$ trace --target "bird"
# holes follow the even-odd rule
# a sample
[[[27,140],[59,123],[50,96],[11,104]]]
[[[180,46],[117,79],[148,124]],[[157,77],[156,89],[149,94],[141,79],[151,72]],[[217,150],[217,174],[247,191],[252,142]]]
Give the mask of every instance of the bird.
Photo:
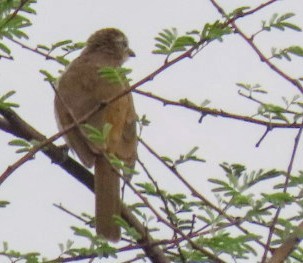
[[[89,168],[94,167],[95,214],[96,228],[96,233],[107,240],[113,242],[118,242],[121,237],[121,231],[114,219],[114,215],[121,215],[120,179],[115,170],[108,161],[107,156],[113,155],[123,161],[127,167],[133,168],[137,158],[137,144],[136,123],[137,117],[131,92],[103,107],[83,122],[101,131],[109,124],[111,128],[105,142],[101,144],[91,140],[84,125],[78,124],[63,136],[67,145],[78,157],[83,164]],[[99,105],[121,94],[129,85],[111,81],[100,74],[100,70],[107,68],[120,68],[129,57],[134,57],[135,53],[129,47],[128,40],[123,32],[115,28],[105,28],[97,31],[88,38],[86,46],[77,58],[72,61],[66,68],[59,78],[56,85],[56,92],[54,101],[55,115],[59,130],[61,131],[72,124],[76,122]]]

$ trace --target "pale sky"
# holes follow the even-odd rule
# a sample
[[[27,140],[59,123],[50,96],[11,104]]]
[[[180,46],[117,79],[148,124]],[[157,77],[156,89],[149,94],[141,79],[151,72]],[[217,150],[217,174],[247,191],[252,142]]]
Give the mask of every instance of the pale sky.
[[[23,42],[33,47],[39,44],[49,45],[61,40],[85,41],[92,32],[105,27],[118,27],[129,37],[130,46],[137,55],[124,65],[133,69],[132,76],[133,81],[137,82],[163,64],[165,56],[151,54],[155,44],[154,37],[164,28],[176,27],[181,34],[194,29],[201,29],[207,22],[211,23],[221,17],[208,0],[193,1],[169,0],[164,2],[159,0],[149,1],[48,0],[40,2],[34,6],[37,12],[37,16],[30,16],[33,26],[25,30],[31,39]],[[198,155],[207,161],[202,164],[196,163],[185,165],[180,169],[202,193],[210,190],[210,185],[206,185],[206,178],[224,176],[218,164],[224,161],[246,164],[249,170],[264,168],[268,169],[275,168],[287,170],[295,134],[295,130],[275,130],[267,136],[259,148],[255,148],[256,143],[265,131],[264,127],[221,118],[206,117],[201,124],[198,123],[199,115],[190,111],[170,106],[164,107],[160,103],[134,94],[137,112],[139,116],[146,114],[151,123],[143,132],[143,137],[158,153],[174,158],[186,153],[195,146],[199,147]],[[94,213],[94,195],[39,152],[33,161],[28,162],[20,168],[1,186],[0,199],[12,202],[6,209],[0,209],[0,241],[8,241],[10,248],[24,252],[38,251],[51,259],[59,255],[58,244],[74,238],[69,226],[74,225],[83,227],[80,222],[54,207],[53,203],[61,204],[75,213]],[[235,84],[239,82],[254,84],[258,83],[269,91],[269,95],[258,97],[264,101],[282,103],[281,95],[289,98],[298,93],[296,89],[262,63],[252,49],[239,36],[233,35],[225,38],[223,43],[216,42],[209,45],[191,60],[187,59],[173,66],[151,81],[139,88],[173,100],[178,100],[185,97],[198,104],[209,98],[211,107],[237,114],[251,115],[256,111],[257,105],[238,95],[238,88]],[[38,70],[45,69],[57,75],[58,70],[63,68],[56,63],[11,44],[15,61],[0,60],[0,95],[10,90],[17,90],[16,94],[11,100],[21,105],[17,113],[46,136],[50,136],[57,132],[57,128],[53,112],[53,91]],[[257,14],[238,21],[241,28],[248,34],[260,30],[261,20],[269,20],[274,13],[294,12],[298,15],[290,20],[303,27],[303,9],[302,0],[280,1]],[[292,45],[302,45],[302,35],[290,30],[282,33],[276,30],[270,33],[266,32],[257,37],[256,42],[269,57],[271,47],[283,48]],[[184,191],[182,184],[156,161],[140,146],[139,155],[163,188],[174,193]],[[15,154],[15,148],[6,146],[13,137],[2,132],[0,138],[2,157],[0,165],[0,173],[22,156]],[[282,61],[275,61],[279,66],[294,77],[302,76],[302,60],[295,58],[292,64]],[[227,12],[238,6],[256,6],[264,1],[221,0]],[[303,150],[301,145],[295,164],[295,171],[302,169]],[[134,200],[133,194],[128,193],[126,203]],[[145,181],[146,177],[142,173],[135,179]],[[83,240],[77,240],[80,245]],[[105,262],[118,262],[109,260]]]

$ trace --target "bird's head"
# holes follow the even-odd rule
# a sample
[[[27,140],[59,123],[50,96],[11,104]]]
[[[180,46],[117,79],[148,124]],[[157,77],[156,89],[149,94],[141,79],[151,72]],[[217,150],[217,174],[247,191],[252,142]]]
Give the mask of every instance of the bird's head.
[[[93,35],[90,36],[87,42],[87,50],[95,52],[101,52],[115,57],[124,61],[133,56],[134,58],[135,54],[129,47],[127,38],[122,31],[114,28],[107,28],[96,31]]]

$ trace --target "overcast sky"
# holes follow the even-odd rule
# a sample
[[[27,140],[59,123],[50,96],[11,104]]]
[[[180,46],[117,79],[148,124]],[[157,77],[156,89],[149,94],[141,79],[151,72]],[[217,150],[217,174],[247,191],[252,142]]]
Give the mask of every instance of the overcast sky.
[[[37,11],[37,15],[30,17],[34,25],[27,30],[30,39],[24,43],[34,47],[38,44],[49,45],[61,40],[85,41],[92,32],[105,27],[118,27],[128,36],[130,45],[138,56],[129,60],[126,65],[133,69],[132,78],[135,83],[163,64],[164,56],[151,54],[155,44],[154,37],[164,28],[176,27],[181,34],[194,29],[200,29],[208,22],[213,22],[220,17],[208,0],[180,1],[182,0],[152,1],[134,0],[130,1],[62,0],[44,0],[33,6]],[[170,106],[164,107],[159,103],[138,95],[134,95],[137,112],[140,117],[145,113],[152,124],[143,131],[143,138],[162,155],[176,157],[187,152],[194,146],[199,146],[198,154],[208,162],[204,164],[185,165],[182,170],[186,176],[194,180],[196,187],[202,191],[209,189],[205,184],[207,177],[224,175],[217,165],[223,161],[243,163],[250,169],[269,168],[286,169],[289,161],[295,134],[293,130],[275,130],[269,134],[259,148],[254,147],[264,132],[264,128],[218,117],[207,117],[199,124],[199,114]],[[73,238],[69,225],[83,226],[77,220],[53,207],[53,203],[61,203],[70,210],[78,213],[85,212],[94,214],[94,195],[51,162],[40,152],[33,161],[28,162],[20,168],[1,186],[0,199],[12,202],[7,208],[0,210],[0,241],[8,241],[11,248],[23,251],[40,251],[50,258],[59,255],[57,244]],[[140,88],[170,99],[177,100],[186,97],[198,104],[207,99],[211,101],[210,106],[233,113],[250,115],[256,111],[256,105],[238,95],[237,82],[260,84],[269,91],[269,96],[259,97],[266,101],[281,102],[281,96],[291,97],[298,93],[296,89],[264,65],[253,51],[238,35],[226,37],[223,43],[213,43],[192,59],[183,60]],[[61,68],[56,62],[46,61],[42,57],[16,46],[12,46],[14,61],[0,60],[0,95],[10,90],[18,91],[12,100],[20,104],[18,112],[23,118],[45,135],[50,136],[57,131],[53,110],[53,90],[44,80],[38,69],[47,69],[56,76]],[[260,29],[261,20],[269,20],[273,13],[293,12],[298,14],[292,21],[303,27],[303,9],[302,0],[280,1],[256,14],[238,22],[246,33],[254,33]],[[294,44],[302,45],[302,35],[291,31],[284,32],[275,31],[259,35],[256,42],[268,56],[271,46],[281,48]],[[139,146],[139,156],[153,172],[155,177],[165,189],[174,192],[183,190],[182,185]],[[13,147],[6,147],[7,143],[14,138],[1,132],[0,143],[2,150],[0,167],[2,172],[21,156],[15,154]],[[302,76],[302,61],[295,58],[293,64],[277,61],[277,65],[295,77]],[[264,1],[222,0],[223,5],[227,12],[238,6],[255,6]],[[296,159],[295,170],[302,169],[303,148]],[[139,175],[137,180],[144,181],[146,177]],[[129,194],[129,202],[134,197]]]

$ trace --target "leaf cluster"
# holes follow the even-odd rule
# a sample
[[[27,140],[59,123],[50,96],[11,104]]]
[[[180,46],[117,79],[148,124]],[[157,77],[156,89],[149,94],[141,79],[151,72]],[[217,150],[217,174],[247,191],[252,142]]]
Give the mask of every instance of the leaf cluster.
[[[83,256],[96,257],[96,256],[105,258],[112,257],[116,258],[116,252],[117,252],[116,248],[112,247],[109,243],[97,235],[92,233],[91,231],[85,228],[72,227],[73,232],[74,230],[74,235],[84,238],[89,244],[88,246],[80,247],[74,247],[74,242],[69,240],[67,241],[65,245],[61,243],[59,245],[61,252],[62,253],[60,257],[63,258],[67,256],[77,257],[78,256]]]
[[[223,41],[223,36],[230,34],[233,32],[231,28],[223,22],[218,20],[213,23],[206,23],[202,30],[192,30],[183,35],[180,36],[176,28],[166,29],[159,33],[157,37],[155,37],[156,42],[155,47],[157,48],[153,50],[153,54],[160,54],[166,56],[166,63],[171,55],[178,52],[184,52],[190,49],[194,51],[195,49],[199,51],[206,44],[212,41],[216,40]]]
[[[10,249],[8,244],[7,242],[3,242],[3,247],[1,251],[0,249],[0,256],[3,255],[1,256],[5,257],[12,262],[22,261],[28,263],[37,263],[41,262],[40,257],[40,253],[34,252],[22,253],[18,251]]]
[[[303,49],[301,46],[297,46],[297,45],[295,46],[291,46],[287,48],[281,49],[279,51],[275,48],[273,48],[271,49],[272,57],[275,58],[279,59],[283,59],[283,58],[287,60],[287,61],[291,61],[292,59],[290,55],[294,55],[294,56],[302,58],[303,56]]]
[[[19,107],[19,105],[15,103],[6,101],[16,93],[15,91],[10,91],[0,97],[0,109],[8,109],[14,107]]]
[[[244,235],[231,236],[231,234],[224,231],[218,231],[214,236],[209,238],[202,236],[198,238],[197,243],[209,248],[217,254],[226,254],[231,256],[236,259],[248,259],[248,255],[252,254],[256,255],[257,254],[253,247],[249,243],[259,238],[260,237],[252,234]]]
[[[113,154],[109,154],[109,160],[111,164],[112,165],[119,170],[121,170],[123,175],[126,176],[126,179],[129,179],[134,175],[139,173],[134,169],[130,167],[127,166],[126,163],[121,160]]]
[[[281,15],[274,13],[271,18],[268,22],[266,21],[262,21],[262,29],[267,31],[271,31],[272,28],[277,29],[283,31],[287,29],[295,30],[296,31],[300,32],[301,30],[302,29],[298,26],[288,21],[291,18],[295,16],[295,14],[293,13],[288,13]]]
[[[199,149],[199,147],[195,146],[189,152],[185,154],[181,154],[178,159],[174,160],[169,157],[165,156],[163,156],[161,157],[163,161],[164,161],[170,165],[171,165],[174,167],[175,167],[179,165],[190,161],[205,162],[205,160],[197,156],[196,153]]]
[[[75,43],[71,40],[67,39],[69,40],[65,40],[54,43],[50,46],[43,45],[41,44],[37,45],[36,50],[46,52],[45,55],[47,59],[51,56],[59,49],[62,54],[63,51],[63,55],[56,55],[52,57],[59,63],[64,66],[66,66],[71,62],[65,57],[70,54],[77,51],[82,49],[85,45],[85,43],[83,42],[75,42]]]
[[[282,103],[281,105],[270,103],[264,102],[256,98],[255,94],[267,94],[267,90],[263,88],[260,84],[255,84],[237,83],[235,84],[242,89],[239,92],[240,95],[248,99],[253,101],[259,105],[257,112],[254,116],[261,116],[265,118],[270,122],[274,121],[280,121],[287,124],[293,123],[297,123],[301,119],[303,115],[302,110],[303,104],[301,95],[295,95],[290,98],[282,97]],[[242,90],[246,92],[242,94]]]
[[[108,81],[109,83],[114,84],[118,84],[122,86],[127,87],[128,86],[131,79],[127,77],[132,71],[131,69],[122,67],[105,67],[99,70],[99,72],[100,76]]]
[[[31,26],[31,22],[27,15],[36,13],[32,7],[36,0],[29,0],[25,1],[19,0],[1,0],[0,3],[0,41],[5,37],[11,39],[15,37],[21,39],[19,38],[23,38],[27,39],[28,37],[24,30],[24,28]],[[0,50],[5,54],[9,55],[12,53],[9,47],[2,42],[0,42]]]
[[[213,23],[207,23],[204,27],[201,34],[201,38],[206,40],[208,42],[212,41],[217,40],[221,42],[223,41],[223,36],[225,36],[233,33],[233,31],[231,27],[225,24],[225,23],[218,20]]]
[[[27,152],[32,148],[32,144],[25,140],[21,139],[15,139],[9,142],[9,144],[10,146],[14,146],[19,148],[16,151],[16,153],[22,153]]]
[[[184,51],[189,47],[191,47],[196,44],[196,42],[193,37],[188,35],[178,36],[178,32],[176,28],[171,28],[173,29],[165,29],[161,32],[159,34],[155,39],[157,43],[155,45],[156,49],[152,52],[155,54],[160,54],[165,55],[168,57],[172,54],[178,52]]]
[[[101,130],[88,124],[84,124],[80,126],[83,127],[84,131],[87,136],[89,140],[99,145],[104,146],[106,143],[108,137],[112,128],[112,125],[109,123],[105,123],[102,128]]]
[[[158,206],[165,216],[165,217],[174,227],[191,234],[192,230],[193,231],[195,223],[195,218],[192,217],[193,210],[199,206],[194,202],[190,201],[185,194],[180,193],[172,194],[158,188],[157,185],[150,183],[147,182],[143,183],[139,183],[135,184],[139,187],[141,195],[147,196],[150,201],[150,197],[161,200],[162,205]],[[146,220],[146,224],[151,226],[149,226],[149,231],[157,232],[160,230],[156,227],[152,227],[152,222],[154,218],[150,218],[144,213],[140,212],[140,216]],[[146,203],[136,203],[134,207],[139,208],[146,207]]]

